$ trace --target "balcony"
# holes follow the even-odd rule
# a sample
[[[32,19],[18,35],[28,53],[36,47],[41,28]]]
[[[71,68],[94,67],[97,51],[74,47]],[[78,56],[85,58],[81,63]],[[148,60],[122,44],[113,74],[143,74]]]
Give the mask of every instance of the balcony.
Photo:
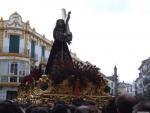
[[[23,48],[19,48],[19,51],[17,52],[11,52],[9,51],[9,47],[3,47],[5,48],[0,48],[0,56],[12,56],[21,57],[25,57],[29,58],[29,54],[28,50],[26,50]]]
[[[149,82],[150,84],[150,76],[146,76],[143,80],[143,83],[145,87]]]
[[[150,70],[149,68],[145,74],[147,76],[149,76],[150,74]]]
[[[19,84],[19,76],[15,76],[14,74],[14,76],[10,74],[11,75],[0,75],[0,87],[15,87],[19,86],[20,82]]]

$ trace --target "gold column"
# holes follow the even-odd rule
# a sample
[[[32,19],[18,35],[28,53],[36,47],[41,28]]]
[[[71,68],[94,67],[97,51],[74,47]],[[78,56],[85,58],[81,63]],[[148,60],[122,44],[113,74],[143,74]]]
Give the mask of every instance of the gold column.
[[[2,52],[3,44],[3,30],[0,30],[0,52]]]
[[[4,25],[3,18],[1,18],[0,21],[0,53],[2,51],[3,45],[3,37],[4,39],[3,35],[4,29]]]
[[[25,54],[28,55],[29,55],[28,50],[28,44],[29,36],[28,32],[29,28],[29,21],[27,21],[25,25],[24,37],[24,41],[25,45],[24,43],[25,47],[24,46],[25,50]]]

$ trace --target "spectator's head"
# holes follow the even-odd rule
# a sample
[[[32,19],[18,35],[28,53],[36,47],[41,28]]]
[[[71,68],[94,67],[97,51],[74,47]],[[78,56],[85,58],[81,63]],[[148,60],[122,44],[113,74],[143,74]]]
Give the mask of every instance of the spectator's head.
[[[59,104],[64,105],[65,105],[65,102],[61,100],[58,101],[54,103],[55,107],[57,105],[61,105]]]
[[[0,105],[0,113],[25,113],[23,109],[16,103],[12,101],[6,100],[8,101],[1,102]]]
[[[87,102],[90,104],[88,105],[90,113],[98,113],[98,109],[96,103],[92,101]]]
[[[108,100],[108,102],[104,105],[102,109],[102,113],[118,113],[116,108],[115,99],[116,98],[110,98],[112,99]]]
[[[73,99],[72,104],[76,106],[79,106],[83,105],[84,101],[83,99],[79,98],[74,100]]]
[[[133,113],[144,112],[150,112],[150,101],[143,101],[141,102],[140,102],[133,107]]]
[[[31,106],[27,108],[26,113],[51,113],[51,111],[49,107],[37,106]]]
[[[49,109],[46,107],[37,107],[33,109],[31,113],[50,113],[50,109]]]
[[[32,108],[33,109],[37,106],[31,105],[27,107],[26,108],[25,112],[27,113],[31,113],[32,112]]]
[[[118,113],[132,113],[133,109],[132,107],[136,104],[136,101],[134,97],[128,96],[120,96],[116,98],[116,105]]]
[[[76,109],[76,106],[72,105],[69,105],[68,108],[71,113],[74,113]]]
[[[83,106],[85,105],[78,107],[75,112],[76,113],[90,113],[89,107],[87,106]]]
[[[52,113],[67,113],[67,107],[65,105],[61,104],[57,104],[56,107],[55,105],[52,111]]]

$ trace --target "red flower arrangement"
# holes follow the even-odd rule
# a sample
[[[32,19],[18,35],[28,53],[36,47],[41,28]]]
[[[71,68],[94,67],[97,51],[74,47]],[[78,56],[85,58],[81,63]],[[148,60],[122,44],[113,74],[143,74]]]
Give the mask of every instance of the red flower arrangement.
[[[21,85],[30,85],[34,83],[34,81],[38,80],[41,76],[42,74],[40,67],[39,68],[35,67],[32,67],[31,71],[29,75],[25,76],[21,82]]]

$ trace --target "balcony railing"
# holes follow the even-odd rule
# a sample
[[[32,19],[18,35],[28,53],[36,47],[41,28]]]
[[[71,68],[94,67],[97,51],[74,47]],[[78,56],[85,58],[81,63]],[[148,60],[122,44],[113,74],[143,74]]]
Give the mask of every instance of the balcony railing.
[[[19,51],[14,52],[16,51],[11,52],[9,49],[9,47],[4,47],[0,49],[0,54],[5,55],[13,55],[24,56],[29,57],[29,51],[24,49],[25,48],[19,48]]]

